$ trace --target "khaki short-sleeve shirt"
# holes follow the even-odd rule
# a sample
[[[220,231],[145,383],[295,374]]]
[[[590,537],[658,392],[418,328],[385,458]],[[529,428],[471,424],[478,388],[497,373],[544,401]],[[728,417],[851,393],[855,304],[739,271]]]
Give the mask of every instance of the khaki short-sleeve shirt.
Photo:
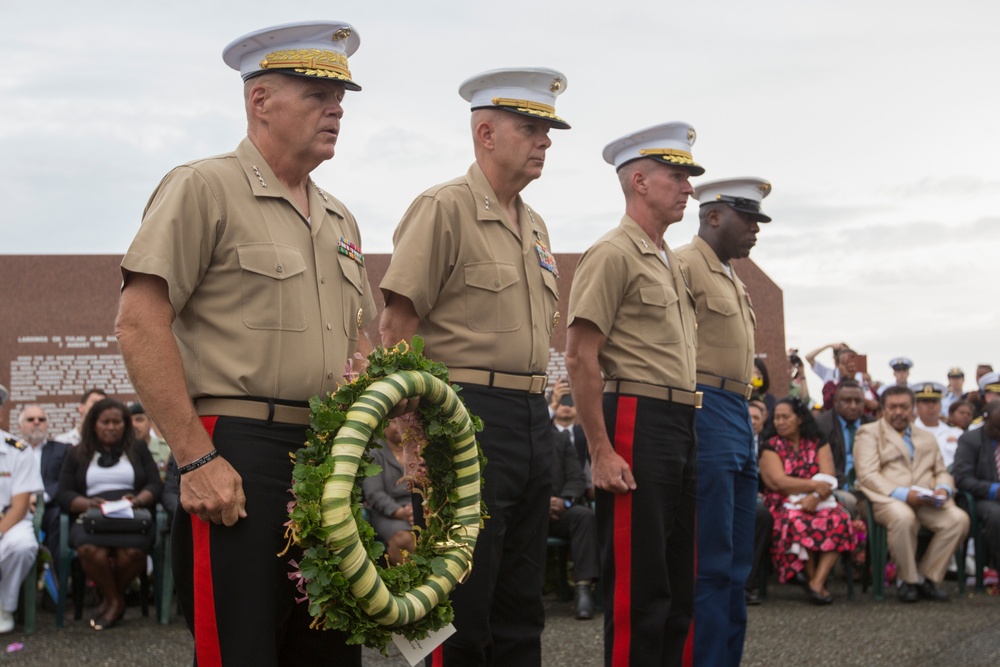
[[[694,391],[695,385],[696,339],[694,301],[684,281],[677,257],[665,246],[669,266],[645,231],[626,214],[619,226],[599,239],[582,257],[575,271],[569,305],[569,326],[581,318],[593,322],[607,338],[599,354],[600,366],[605,379],[627,380]]]
[[[751,301],[742,282],[730,265],[731,278],[712,249],[701,237],[695,236],[691,244],[678,249],[677,255],[696,301],[698,329],[697,371],[745,383],[750,383],[753,369],[756,320]]]
[[[558,293],[557,272],[546,228],[541,217],[517,198],[521,239],[499,205],[499,201],[478,164],[474,163],[464,176],[426,190],[411,205],[394,233],[394,252],[380,289],[410,298],[421,321],[417,331],[424,339],[428,356],[453,368],[479,368],[511,373],[544,373],[547,367],[550,341],[557,316]]]
[[[234,152],[177,167],[163,179],[147,205],[139,231],[122,262],[122,271],[157,275],[166,281],[176,318],[172,329],[180,350],[189,396],[257,396],[299,401],[335,389],[344,378],[346,364],[356,348],[360,327],[375,316],[375,307],[361,253],[361,239],[356,221],[343,204],[312,184],[309,190],[310,222],[299,213],[289,194],[250,140],[245,138]]]

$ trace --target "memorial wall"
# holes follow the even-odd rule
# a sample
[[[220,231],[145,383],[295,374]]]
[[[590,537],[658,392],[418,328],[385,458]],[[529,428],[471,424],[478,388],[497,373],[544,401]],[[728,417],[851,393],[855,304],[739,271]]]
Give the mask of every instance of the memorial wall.
[[[109,395],[127,401],[136,400],[113,331],[121,280],[119,255],[0,255],[0,286],[3,296],[3,325],[0,329],[0,383],[10,389],[10,397],[0,410],[0,428],[16,432],[16,416],[26,403],[40,403],[50,417],[50,435],[60,434],[75,426],[77,405],[83,392],[93,387],[104,389]],[[737,260],[734,265],[752,299],[758,319],[757,354],[767,362],[773,388],[788,387],[789,371],[785,350],[782,290],[750,260]],[[551,344],[550,381],[566,375],[564,362],[566,313],[570,286],[580,254],[556,254],[560,273],[560,319]],[[391,257],[387,254],[366,255],[366,265],[371,283],[377,287]],[[377,341],[377,320],[369,326],[369,337]],[[376,303],[382,308],[381,294],[376,290]],[[775,395],[785,395],[782,389],[773,389]]]

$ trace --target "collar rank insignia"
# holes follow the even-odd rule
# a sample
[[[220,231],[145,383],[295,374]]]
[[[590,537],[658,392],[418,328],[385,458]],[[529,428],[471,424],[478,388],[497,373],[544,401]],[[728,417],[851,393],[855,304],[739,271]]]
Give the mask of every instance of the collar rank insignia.
[[[363,267],[365,266],[365,260],[360,248],[352,242],[348,241],[343,237],[341,237],[338,246],[338,252],[350,258]]]
[[[23,450],[27,447],[26,443],[25,443],[18,439],[13,437],[5,437],[5,443],[19,450]],[[5,476],[9,476],[11,474],[8,472]]]
[[[537,254],[539,258],[539,265],[544,269],[552,273],[558,280],[559,276],[559,273],[554,255],[547,250],[540,242],[536,241],[535,248]]]

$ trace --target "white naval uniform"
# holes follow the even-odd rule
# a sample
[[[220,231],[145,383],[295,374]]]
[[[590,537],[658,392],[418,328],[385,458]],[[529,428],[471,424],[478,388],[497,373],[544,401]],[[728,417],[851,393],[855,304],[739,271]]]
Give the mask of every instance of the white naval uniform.
[[[918,416],[914,421],[914,425],[931,433],[935,436],[946,468],[950,470],[957,450],[958,438],[964,433],[961,429],[948,425],[943,421],[939,421],[937,426],[934,427],[926,426]]]
[[[23,519],[6,531],[0,541],[0,604],[5,611],[12,612],[17,609],[19,593],[22,584],[36,558],[38,547],[30,510]],[[24,493],[44,494],[44,489],[38,463],[29,445],[19,441],[7,432],[0,430],[0,510],[5,511],[10,507],[12,496]],[[20,443],[21,448],[12,443]]]

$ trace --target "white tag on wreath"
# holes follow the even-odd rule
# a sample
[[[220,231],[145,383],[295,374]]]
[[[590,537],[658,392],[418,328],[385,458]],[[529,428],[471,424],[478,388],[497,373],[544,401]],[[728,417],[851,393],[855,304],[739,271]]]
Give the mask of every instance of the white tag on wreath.
[[[409,663],[413,667],[420,663],[449,637],[456,632],[454,625],[450,623],[444,627],[431,633],[425,638],[421,640],[409,640],[398,634],[393,634],[393,642],[400,651],[402,655]]]

